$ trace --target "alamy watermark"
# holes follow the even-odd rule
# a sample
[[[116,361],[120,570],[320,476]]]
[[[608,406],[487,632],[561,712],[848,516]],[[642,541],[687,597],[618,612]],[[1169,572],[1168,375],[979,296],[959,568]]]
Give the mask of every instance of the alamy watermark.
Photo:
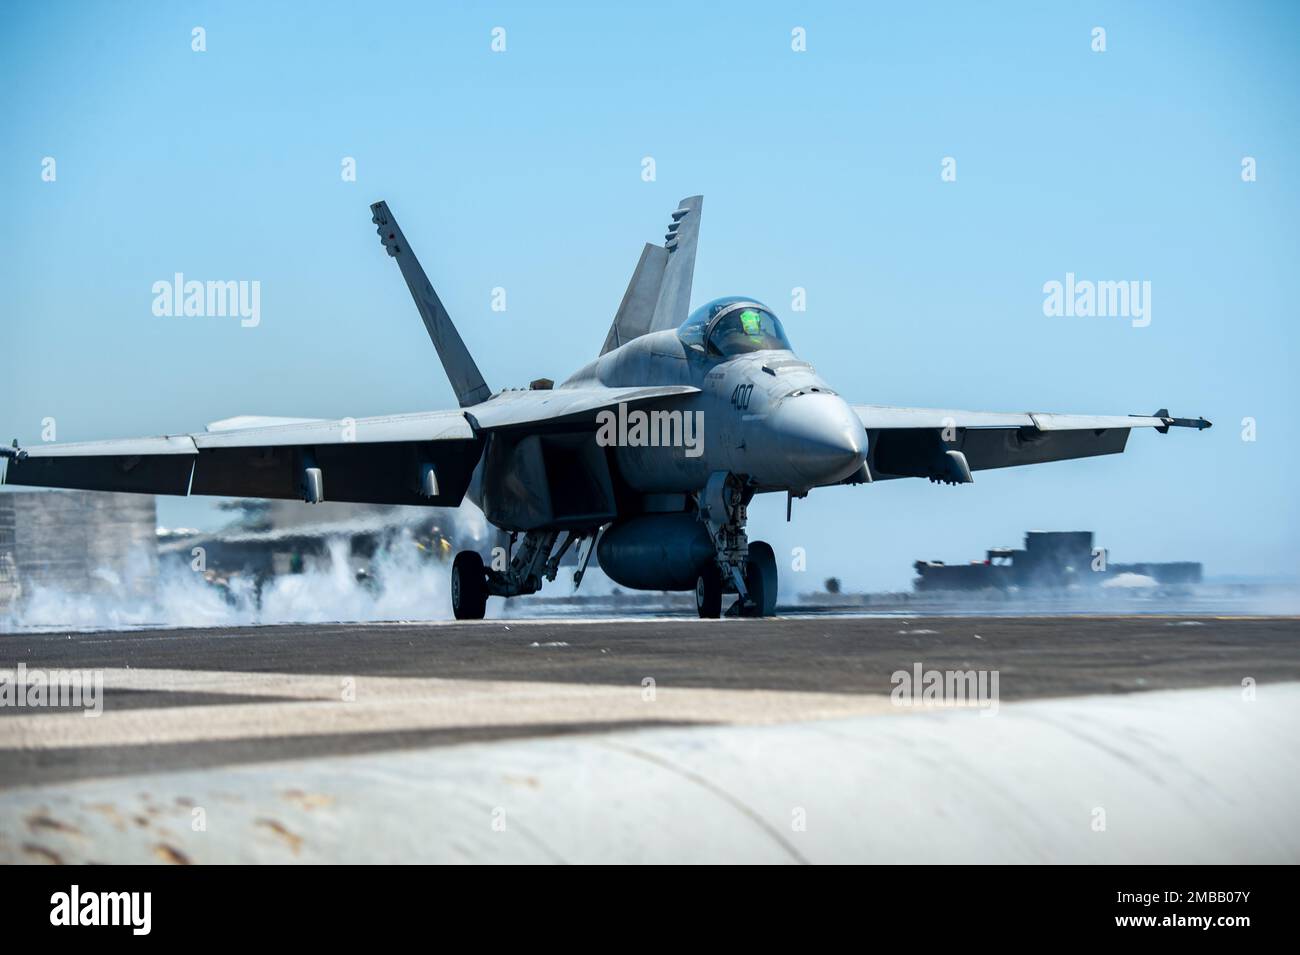
[[[0,670],[0,706],[28,708],[81,708],[85,717],[97,717],[103,713],[103,672],[98,670],[55,670],[29,669],[25,663],[20,663],[16,670]]]
[[[704,411],[658,410],[647,411],[636,409],[629,411],[625,402],[620,402],[616,412],[608,409],[600,411],[596,417],[597,429],[596,440],[599,447],[684,447],[686,457],[695,458],[703,455],[704,425]]]
[[[79,885],[73,883],[68,892],[56,892],[50,897],[51,909],[49,920],[52,926],[128,926],[135,936],[148,935],[151,930],[151,891],[132,891],[110,892],[81,891]]]
[[[1150,280],[1105,281],[1077,280],[1074,272],[1066,272],[1065,281],[1050,280],[1043,285],[1042,290],[1045,296],[1042,308],[1046,317],[1108,317],[1129,318],[1133,327],[1147,327],[1151,322],[1151,284]]]
[[[257,327],[260,323],[260,280],[197,281],[184,279],[183,273],[175,273],[172,281],[164,280],[156,281],[152,286],[153,296],[152,313],[158,317],[239,317],[241,326],[247,328]]]
[[[981,716],[996,715],[999,703],[999,670],[925,670],[922,663],[916,662],[911,670],[896,670],[891,677],[891,701],[893,705],[906,707],[931,705],[974,706],[981,710]]]

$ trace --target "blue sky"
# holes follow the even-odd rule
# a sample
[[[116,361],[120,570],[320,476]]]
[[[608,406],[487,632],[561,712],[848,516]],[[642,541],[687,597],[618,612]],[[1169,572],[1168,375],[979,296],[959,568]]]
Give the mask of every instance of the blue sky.
[[[912,481],[815,492],[784,525],[784,500],[763,499],[751,510],[752,535],[808,551],[807,579],[785,574],[791,589],[810,589],[832,573],[859,587],[906,587],[913,558],[969,559],[1032,528],[1095,530],[1115,560],[1204,559],[1209,573],[1292,574],[1298,556],[1295,291],[1300,213],[1300,7],[1288,3],[846,4],[330,4],[10,2],[0,10],[0,83],[6,91],[0,277],[7,294],[0,326],[0,430],[25,442],[39,441],[42,418],[55,417],[60,441],[186,431],[234,414],[357,416],[455,405],[399,274],[377,244],[367,204],[388,200],[493,387],[564,377],[597,353],[643,241],[657,241],[679,197],[706,195],[694,302],[734,292],[762,298],[780,314],[797,350],[851,401],[980,409],[1204,415],[1216,423],[1209,433],[1134,434],[1124,456],[977,475],[976,485],[951,489]],[[154,317],[151,285],[180,271],[190,278],[260,280],[262,323]],[[1043,316],[1043,284],[1069,272],[1090,280],[1150,280],[1153,322]],[[164,523],[218,523],[211,500],[159,501]],[[790,312],[792,287],[807,288],[807,312]],[[342,157],[356,157],[357,182],[341,181]],[[207,52],[191,51],[192,27],[206,28]],[[807,52],[791,51],[793,27],[807,29]],[[1244,156],[1257,159],[1258,181],[1241,181]],[[655,157],[657,181],[641,181],[642,157]],[[495,286],[507,289],[507,312],[490,310]],[[495,26],[506,28],[506,53],[490,51]],[[957,181],[941,182],[940,162],[956,159]],[[1106,28],[1106,52],[1090,49],[1093,27]],[[43,157],[56,158],[57,180],[41,180]],[[1257,419],[1257,441],[1242,441],[1244,417]]]

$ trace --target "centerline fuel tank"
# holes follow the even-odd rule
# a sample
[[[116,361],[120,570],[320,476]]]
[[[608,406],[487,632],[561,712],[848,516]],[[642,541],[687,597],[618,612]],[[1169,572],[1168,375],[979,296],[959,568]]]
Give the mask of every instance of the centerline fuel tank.
[[[692,512],[642,515],[610,526],[601,537],[597,551],[598,564],[613,581],[630,589],[678,591],[694,589],[699,572],[714,559],[714,546],[705,527]]]

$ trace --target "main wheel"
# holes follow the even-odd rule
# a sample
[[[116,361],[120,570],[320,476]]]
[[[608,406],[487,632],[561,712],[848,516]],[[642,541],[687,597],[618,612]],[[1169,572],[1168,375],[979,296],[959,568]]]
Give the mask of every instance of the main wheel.
[[[722,588],[721,580],[718,570],[711,565],[704,568],[697,579],[696,588],[696,600],[698,617],[706,619],[717,619],[721,616]]]
[[[765,617],[775,615],[777,592],[777,570],[774,552],[770,545],[761,541],[756,541],[749,544],[745,583],[754,606],[742,610],[742,616]]]
[[[484,618],[487,596],[487,587],[483,561],[478,553],[469,550],[458,553],[453,563],[451,578],[451,594],[454,617],[461,620],[480,619]]]

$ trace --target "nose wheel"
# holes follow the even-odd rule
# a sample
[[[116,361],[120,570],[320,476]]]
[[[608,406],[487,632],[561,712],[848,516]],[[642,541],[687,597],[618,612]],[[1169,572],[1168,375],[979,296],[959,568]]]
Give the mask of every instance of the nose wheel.
[[[702,571],[696,582],[696,600],[698,616],[703,619],[717,619],[721,616],[722,593],[722,583],[716,568],[712,566],[706,566]]]
[[[777,573],[775,555],[770,545],[764,542],[749,543],[745,531],[748,504],[755,489],[739,476],[723,471],[710,473],[704,489],[695,496],[700,518],[705,524],[715,548],[716,578],[697,577],[697,608],[701,617],[715,616],[713,586],[736,594],[740,597],[727,612],[727,616],[763,617],[776,615]]]
[[[474,620],[483,619],[488,595],[485,570],[481,556],[477,552],[463,551],[457,555],[453,563],[451,578],[451,594],[454,617],[459,620]]]
[[[756,617],[775,616],[778,578],[774,551],[767,542],[757,541],[749,544],[744,575],[746,593],[728,612],[727,616]],[[697,578],[695,592],[698,617],[705,619],[715,619],[720,617],[724,586],[716,567],[706,566]]]
[[[745,576],[745,581],[750,603],[740,605],[740,615],[746,617],[766,617],[775,615],[777,591],[777,570],[774,552],[768,542],[756,541],[749,544]]]

